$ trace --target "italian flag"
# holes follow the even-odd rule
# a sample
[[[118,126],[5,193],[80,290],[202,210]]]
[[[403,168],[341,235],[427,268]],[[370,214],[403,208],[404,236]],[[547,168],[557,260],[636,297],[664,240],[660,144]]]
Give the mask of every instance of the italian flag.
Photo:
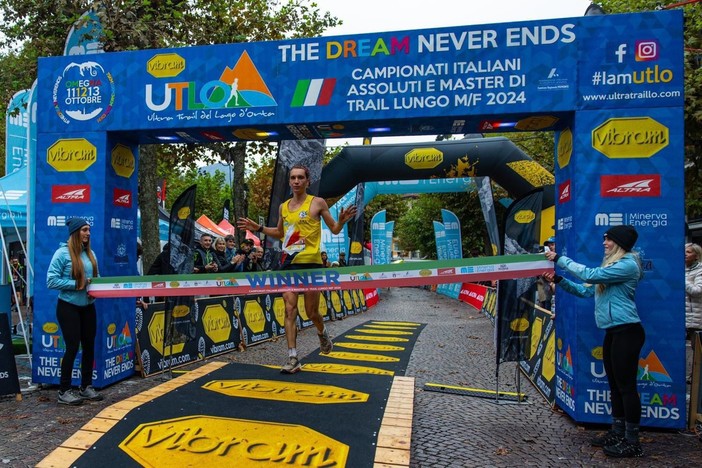
[[[318,79],[310,79],[298,80],[292,101],[291,107],[324,106],[329,104],[336,81],[336,78],[322,78]]]

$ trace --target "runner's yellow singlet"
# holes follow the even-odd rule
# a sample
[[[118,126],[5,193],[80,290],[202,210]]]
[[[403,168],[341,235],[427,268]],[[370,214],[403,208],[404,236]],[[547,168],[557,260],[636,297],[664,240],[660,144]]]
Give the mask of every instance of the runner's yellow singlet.
[[[283,228],[285,233],[283,241],[283,250],[291,255],[295,254],[292,264],[307,263],[321,264],[320,243],[321,245],[321,219],[313,219],[310,215],[311,204],[314,197],[313,195],[307,195],[306,199],[300,207],[294,211],[290,211],[289,204],[292,199],[287,200],[282,206]]]

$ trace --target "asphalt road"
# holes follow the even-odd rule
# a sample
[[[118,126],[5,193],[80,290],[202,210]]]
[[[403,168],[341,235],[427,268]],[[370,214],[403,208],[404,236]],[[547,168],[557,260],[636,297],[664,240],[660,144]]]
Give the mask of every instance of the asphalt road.
[[[601,427],[582,427],[558,409],[552,409],[525,378],[521,378],[521,390],[529,396],[526,404],[496,404],[491,400],[422,390],[426,382],[495,389],[495,364],[491,322],[472,307],[422,289],[400,288],[381,292],[381,302],[366,313],[327,324],[333,337],[367,320],[413,321],[426,323],[413,352],[407,374],[416,378],[411,453],[411,467],[466,467],[567,466],[650,466],[681,467],[702,466],[702,443],[696,436],[675,431],[642,430],[642,443],[646,455],[643,459],[615,460],[607,458],[600,449],[590,447],[589,440]],[[141,378],[136,376],[104,389],[105,400],[72,408],[56,405],[57,388],[46,388],[27,393],[20,402],[8,397],[0,400],[0,465],[11,467],[33,466],[104,408],[127,397],[162,383],[162,377]],[[243,352],[234,352],[214,359],[223,361],[262,364],[282,364],[286,356],[285,339],[258,344]],[[509,363],[502,366],[500,372],[500,391],[516,391],[515,364]],[[300,356],[304,356],[319,346],[316,335],[311,329],[299,333],[298,347]]]

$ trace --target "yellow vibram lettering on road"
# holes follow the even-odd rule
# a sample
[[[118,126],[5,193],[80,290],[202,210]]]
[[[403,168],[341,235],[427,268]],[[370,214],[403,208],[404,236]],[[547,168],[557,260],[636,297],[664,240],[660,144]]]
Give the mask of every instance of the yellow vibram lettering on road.
[[[313,372],[333,374],[359,374],[384,375],[393,376],[395,372],[388,370],[371,367],[340,364],[333,364],[309,363],[304,365],[302,370],[308,372]]]
[[[368,329],[359,329],[355,331],[360,333],[364,333],[384,335],[412,335],[413,333],[409,331],[388,330]]]
[[[218,467],[267,466],[344,467],[348,460],[349,446],[309,428],[299,425],[199,415],[140,424],[118,446],[139,464],[145,467],[174,467],[195,466]]]
[[[409,339],[405,338],[394,337],[382,336],[375,336],[353,335],[345,335],[344,337],[347,339],[351,339],[363,341],[386,342],[396,342],[394,343],[403,342],[409,342]]]
[[[335,347],[339,347],[349,349],[353,349],[375,351],[403,351],[406,349],[403,347],[388,345],[384,345],[364,343],[334,342]]]
[[[390,325],[409,326],[418,327],[422,325],[420,323],[410,322],[405,322],[385,321],[375,321],[371,323],[374,325]]]
[[[399,358],[388,356],[373,354],[347,353],[349,352],[336,352],[334,351],[324,356],[330,358],[339,359],[360,361],[379,362],[398,362],[401,360]]]
[[[362,403],[368,401],[368,394],[335,386],[255,379],[238,379],[234,380],[216,380],[206,383],[202,388],[229,396],[270,400],[319,404]]]
[[[368,324],[363,325],[368,328],[379,329],[401,330],[407,330],[411,331],[417,329],[414,327],[406,327],[395,325],[389,326],[391,325],[382,325]]]

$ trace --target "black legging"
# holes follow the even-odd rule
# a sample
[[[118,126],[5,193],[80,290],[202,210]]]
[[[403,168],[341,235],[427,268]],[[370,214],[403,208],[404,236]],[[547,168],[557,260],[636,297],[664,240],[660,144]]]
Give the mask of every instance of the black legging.
[[[94,304],[83,306],[77,306],[59,299],[56,312],[66,348],[61,364],[60,391],[65,391],[71,388],[71,381],[73,365],[79,349],[79,345],[82,346],[81,371],[81,386],[85,387],[92,384],[92,376],[96,330],[96,312]]]
[[[639,424],[641,416],[641,406],[640,399],[637,389],[637,378],[639,355],[645,340],[645,332],[640,323],[633,323],[613,327],[606,330],[603,346],[603,361],[611,393],[612,418],[624,418],[627,423]]]

